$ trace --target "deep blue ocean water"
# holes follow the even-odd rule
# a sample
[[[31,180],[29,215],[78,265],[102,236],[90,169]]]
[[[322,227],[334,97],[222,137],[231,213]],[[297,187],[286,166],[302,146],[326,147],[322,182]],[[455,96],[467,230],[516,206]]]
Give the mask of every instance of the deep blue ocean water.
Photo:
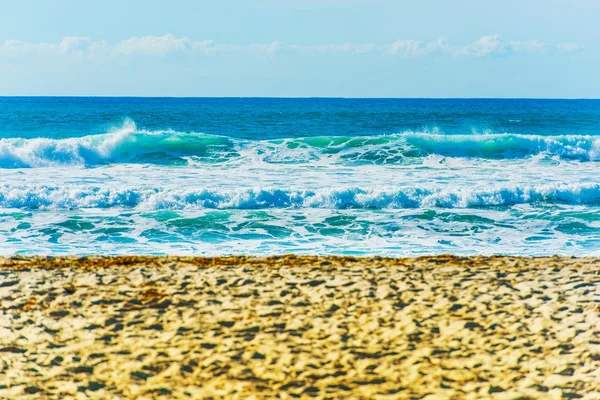
[[[268,254],[296,253],[400,256],[445,253],[465,254],[574,255],[600,255],[600,100],[404,99],[56,98],[0,97],[0,254]]]

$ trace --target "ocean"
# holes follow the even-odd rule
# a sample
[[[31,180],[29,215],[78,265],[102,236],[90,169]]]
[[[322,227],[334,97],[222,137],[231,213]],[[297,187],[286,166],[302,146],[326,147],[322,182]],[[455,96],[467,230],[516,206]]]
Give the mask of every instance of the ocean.
[[[600,255],[600,100],[400,99],[149,98],[73,98],[0,97],[0,255],[125,254],[226,255],[316,254],[406,256],[431,254]]]

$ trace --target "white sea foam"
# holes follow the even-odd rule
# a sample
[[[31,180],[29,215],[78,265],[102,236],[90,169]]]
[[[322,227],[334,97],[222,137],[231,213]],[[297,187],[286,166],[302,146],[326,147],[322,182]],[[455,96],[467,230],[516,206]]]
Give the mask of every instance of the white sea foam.
[[[281,208],[316,208],[339,209],[359,208],[365,209],[444,208],[465,208],[498,207],[535,203],[581,205],[591,205],[600,204],[600,184],[544,184],[528,186],[479,186],[454,189],[446,187],[433,188],[415,187],[400,189],[359,188],[354,187],[329,189],[300,190],[273,188],[195,188],[177,189],[145,188],[108,188],[96,186],[20,186],[6,185],[0,186],[0,208],[11,209],[46,209],[50,210],[96,208],[132,208],[148,210],[175,209],[258,209]]]

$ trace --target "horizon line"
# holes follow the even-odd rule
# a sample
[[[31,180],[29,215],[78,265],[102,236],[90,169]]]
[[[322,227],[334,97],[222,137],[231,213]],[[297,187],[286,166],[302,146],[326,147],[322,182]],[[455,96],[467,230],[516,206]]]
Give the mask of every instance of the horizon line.
[[[135,95],[0,95],[0,99],[13,98],[114,98],[135,99],[133,98],[146,99],[292,99],[336,99],[359,100],[600,100],[600,97],[486,97],[482,96],[468,97],[359,97],[337,96],[173,96],[151,95],[147,96]]]

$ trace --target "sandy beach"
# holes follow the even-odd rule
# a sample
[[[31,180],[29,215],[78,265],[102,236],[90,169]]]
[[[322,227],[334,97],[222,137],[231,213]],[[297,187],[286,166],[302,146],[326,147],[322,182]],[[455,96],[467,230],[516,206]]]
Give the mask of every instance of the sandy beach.
[[[101,399],[201,398],[220,399],[298,398],[431,399],[523,399],[600,398],[600,260],[591,258],[437,257],[402,259],[285,256],[270,258],[159,258],[129,257],[107,258],[16,258],[0,260],[0,398]]]

